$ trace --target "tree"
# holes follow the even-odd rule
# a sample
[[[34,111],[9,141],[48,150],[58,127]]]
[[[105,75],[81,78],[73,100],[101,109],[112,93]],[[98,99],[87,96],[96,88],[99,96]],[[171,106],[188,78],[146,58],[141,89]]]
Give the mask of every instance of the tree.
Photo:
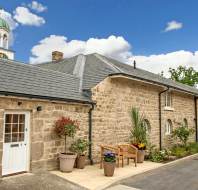
[[[183,66],[179,66],[177,69],[169,68],[169,72],[171,76],[171,79],[184,84],[188,84],[187,85],[195,87],[198,83],[198,72],[192,67],[186,68],[188,67]]]

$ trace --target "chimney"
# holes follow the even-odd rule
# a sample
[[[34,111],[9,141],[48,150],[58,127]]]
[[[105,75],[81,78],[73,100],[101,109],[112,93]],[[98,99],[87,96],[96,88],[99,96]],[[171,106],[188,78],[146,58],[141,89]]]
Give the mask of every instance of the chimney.
[[[58,51],[53,51],[52,54],[52,61],[61,61],[63,58],[63,53]]]
[[[133,63],[134,69],[136,69],[136,63],[135,59]]]

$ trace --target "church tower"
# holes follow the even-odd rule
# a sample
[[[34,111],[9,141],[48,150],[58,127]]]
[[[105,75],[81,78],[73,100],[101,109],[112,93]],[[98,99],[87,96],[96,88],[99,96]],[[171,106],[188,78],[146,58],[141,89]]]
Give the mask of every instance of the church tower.
[[[0,58],[9,59],[13,60],[14,58],[14,52],[11,50],[9,50],[9,42],[10,32],[10,28],[8,24],[5,20],[1,18],[1,14],[0,17]]]

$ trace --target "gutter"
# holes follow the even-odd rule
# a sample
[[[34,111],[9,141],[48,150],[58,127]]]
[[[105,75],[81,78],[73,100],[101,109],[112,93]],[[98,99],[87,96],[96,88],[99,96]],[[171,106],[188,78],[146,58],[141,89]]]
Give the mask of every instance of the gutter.
[[[195,141],[198,142],[198,130],[197,117],[197,97],[194,97],[194,104],[195,108],[194,106],[195,110],[195,132],[196,130],[195,134],[196,136],[195,137]]]
[[[89,150],[88,154],[88,157],[90,161],[90,164],[93,165],[92,150],[92,112],[94,109],[94,105],[93,103],[88,113],[89,119],[89,139],[88,137],[89,141],[89,147],[88,152]]]
[[[167,87],[167,89],[160,92],[159,95],[159,146],[161,151],[162,147],[162,114],[161,111],[162,113],[161,108],[161,94],[168,91],[169,89],[169,87]]]
[[[91,101],[87,101],[79,100],[64,98],[53,97],[47,96],[34,95],[28,94],[18,93],[12,92],[0,91],[0,95],[9,96],[23,97],[32,99],[32,98],[45,100],[56,101],[72,102],[72,103],[76,102],[74,103],[89,104],[91,104],[92,106],[93,102]]]

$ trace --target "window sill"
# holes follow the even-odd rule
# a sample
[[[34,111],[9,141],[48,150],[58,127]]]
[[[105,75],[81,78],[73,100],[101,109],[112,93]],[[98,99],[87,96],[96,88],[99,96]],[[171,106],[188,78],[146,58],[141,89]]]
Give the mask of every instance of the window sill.
[[[169,106],[163,108],[165,109],[163,110],[168,111],[174,111],[174,108],[172,107],[167,107]]]

